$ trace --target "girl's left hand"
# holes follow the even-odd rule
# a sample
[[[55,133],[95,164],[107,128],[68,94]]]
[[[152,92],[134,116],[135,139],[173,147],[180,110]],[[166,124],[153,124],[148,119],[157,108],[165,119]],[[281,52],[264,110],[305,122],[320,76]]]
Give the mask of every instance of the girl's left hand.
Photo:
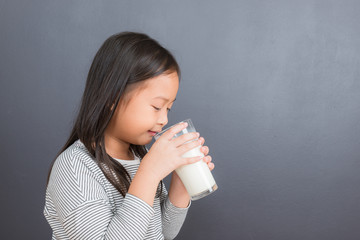
[[[206,156],[202,160],[206,162],[208,166],[211,171],[213,170],[215,166],[214,163],[210,162],[212,161],[212,158],[209,154],[208,156],[209,150],[210,149],[206,146],[203,146],[204,142],[205,144],[205,139],[202,137],[200,137],[202,148],[201,146],[200,151]]]

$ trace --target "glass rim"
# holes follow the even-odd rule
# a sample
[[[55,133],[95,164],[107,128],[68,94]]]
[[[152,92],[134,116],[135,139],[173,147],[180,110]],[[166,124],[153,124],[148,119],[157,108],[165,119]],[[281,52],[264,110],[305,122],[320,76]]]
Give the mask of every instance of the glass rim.
[[[165,132],[172,128],[173,127],[179,124],[185,122],[189,122],[189,120],[192,124],[192,122],[190,118],[183,120],[174,124],[169,127],[168,127],[160,132],[156,133],[154,136],[154,138],[159,137]]]

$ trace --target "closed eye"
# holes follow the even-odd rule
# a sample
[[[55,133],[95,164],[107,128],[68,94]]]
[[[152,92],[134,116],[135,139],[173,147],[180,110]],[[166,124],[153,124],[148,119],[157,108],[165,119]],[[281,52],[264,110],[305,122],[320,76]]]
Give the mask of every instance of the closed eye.
[[[156,111],[160,111],[161,109],[162,108],[158,108],[154,106],[153,107]],[[172,110],[168,108],[169,109],[167,109],[169,113],[170,111]]]

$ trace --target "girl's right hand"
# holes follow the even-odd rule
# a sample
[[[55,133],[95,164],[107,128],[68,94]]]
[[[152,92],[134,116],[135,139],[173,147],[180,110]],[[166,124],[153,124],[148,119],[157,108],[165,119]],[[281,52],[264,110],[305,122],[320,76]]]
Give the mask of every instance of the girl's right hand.
[[[155,178],[156,178],[160,181],[177,168],[181,166],[197,162],[203,158],[203,156],[200,156],[188,158],[183,158],[182,155],[188,151],[201,145],[201,141],[199,139],[199,133],[195,132],[187,133],[173,139],[174,135],[182,130],[187,127],[187,123],[180,123],[171,128],[160,136],[152,146],[147,154],[143,158],[141,162],[142,165],[147,167],[147,171],[151,171]],[[193,141],[190,140],[198,139],[199,140]],[[185,144],[183,143],[190,141],[192,141]]]

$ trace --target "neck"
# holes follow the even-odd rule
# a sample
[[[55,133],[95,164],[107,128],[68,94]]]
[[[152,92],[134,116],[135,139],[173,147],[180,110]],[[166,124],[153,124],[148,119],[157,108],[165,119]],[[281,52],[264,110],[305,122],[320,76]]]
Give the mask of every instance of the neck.
[[[130,149],[130,143],[128,143],[114,137],[105,134],[105,147],[107,154],[109,154],[111,157],[124,160],[133,160],[134,158],[133,154]]]

